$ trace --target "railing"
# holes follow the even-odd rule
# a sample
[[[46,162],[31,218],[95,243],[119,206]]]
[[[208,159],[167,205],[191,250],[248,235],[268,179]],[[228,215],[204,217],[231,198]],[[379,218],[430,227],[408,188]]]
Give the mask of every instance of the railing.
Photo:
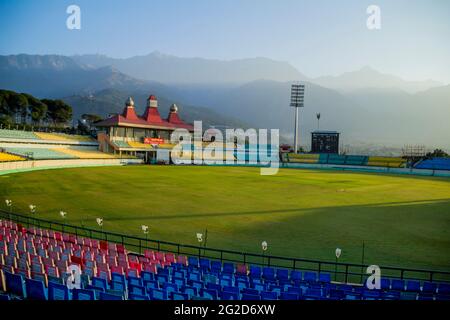
[[[144,238],[117,233],[66,224],[37,218],[30,215],[24,215],[6,211],[0,209],[0,219],[8,219],[27,227],[34,226],[40,228],[72,234],[78,237],[88,237],[92,239],[109,241],[122,244],[130,251],[141,255],[145,249],[155,250],[173,253],[179,255],[195,256],[199,258],[204,258],[218,260],[222,262],[230,262],[282,268],[295,270],[331,273],[333,280],[337,282],[362,284],[368,275],[366,271],[367,265],[296,258],[242,252],[212,248]],[[386,266],[379,266],[381,271],[381,277],[390,278],[450,283],[450,271],[427,270]]]

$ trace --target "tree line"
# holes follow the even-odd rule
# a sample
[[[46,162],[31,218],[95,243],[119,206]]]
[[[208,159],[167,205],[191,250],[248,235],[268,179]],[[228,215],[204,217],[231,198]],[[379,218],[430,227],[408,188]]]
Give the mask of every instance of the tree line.
[[[4,127],[10,126],[15,124],[40,126],[44,125],[61,126],[65,126],[72,118],[72,107],[61,100],[43,99],[39,99],[27,93],[19,93],[8,90],[0,90],[0,124]]]

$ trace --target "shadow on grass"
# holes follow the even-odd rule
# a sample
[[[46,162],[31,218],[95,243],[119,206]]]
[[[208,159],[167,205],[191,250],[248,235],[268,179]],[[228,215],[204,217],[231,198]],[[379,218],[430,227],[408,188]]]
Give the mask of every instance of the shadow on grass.
[[[111,217],[107,219],[110,221],[126,221],[152,219],[167,220],[176,219],[203,218],[212,218],[236,216],[237,217],[241,216],[254,215],[281,214],[290,214],[298,212],[325,211],[329,211],[334,209],[339,210],[344,210],[349,209],[354,210],[361,209],[361,211],[370,208],[404,206],[437,205],[448,205],[450,210],[450,199],[438,199],[434,200],[423,200],[399,202],[387,202],[376,204],[357,205],[345,206],[330,206],[307,208],[298,208],[278,210],[262,210],[252,211],[230,212],[217,212],[185,214],[179,214],[173,215],[169,214],[161,215],[144,215],[132,216],[124,214],[123,216],[117,217]]]

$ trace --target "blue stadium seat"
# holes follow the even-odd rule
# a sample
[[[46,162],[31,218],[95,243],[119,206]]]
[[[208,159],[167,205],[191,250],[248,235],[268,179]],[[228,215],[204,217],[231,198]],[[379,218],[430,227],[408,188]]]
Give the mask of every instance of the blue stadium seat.
[[[73,300],[95,300],[95,294],[94,290],[84,289],[73,289],[72,293],[73,295]]]
[[[188,265],[190,269],[192,268],[196,268],[195,269],[199,267],[199,264],[198,259],[199,258],[195,257],[190,256],[189,258],[188,256]]]
[[[162,288],[162,289],[167,291],[168,293],[173,292],[178,292],[178,286],[176,284],[172,283],[163,283]]]
[[[223,293],[222,291],[221,299],[224,300],[239,300],[240,296],[239,293],[231,292],[224,291]]]
[[[201,280],[201,274],[197,272],[191,272],[189,273],[188,274],[188,280],[199,281]]]
[[[151,300],[167,300],[167,292],[166,290],[158,289],[152,289],[149,294]]]
[[[14,295],[22,298],[26,298],[26,295],[25,284],[22,276],[14,274],[4,271],[4,276],[6,288],[7,292]]]
[[[275,270],[272,268],[268,267],[264,267],[263,270],[263,278],[267,280],[275,280]]]
[[[250,277],[255,278],[261,278],[261,267],[252,265],[250,267]]]
[[[212,300],[217,300],[218,298],[218,294],[216,290],[208,289],[203,289],[199,291],[202,297],[211,299]]]
[[[171,281],[179,287],[181,287],[185,285],[186,283],[186,281],[184,277],[179,277],[181,278],[175,277],[173,277]]]
[[[381,289],[384,290],[389,290],[390,288],[390,280],[387,278],[381,278],[380,283]]]
[[[405,284],[404,280],[397,279],[393,279],[391,283],[391,289],[394,290],[399,291],[403,291],[405,288]]]
[[[203,271],[210,271],[211,267],[211,261],[208,259],[204,258],[200,258],[199,262],[200,264],[200,269]]]
[[[48,299],[51,300],[70,300],[70,296],[68,287],[65,285],[60,284],[52,282],[48,282]]]
[[[304,280],[308,282],[316,282],[317,280],[317,274],[314,272],[305,272],[304,275]]]
[[[242,300],[247,300],[254,301],[261,300],[260,296],[259,295],[243,294],[242,295],[241,301]]]
[[[299,295],[298,295],[294,293],[282,292],[280,296],[280,299],[283,300],[297,300],[299,299]]]
[[[363,292],[362,290],[362,295],[363,299],[368,300],[379,300],[381,297],[381,292],[378,290],[364,290]]]
[[[233,293],[239,295],[240,291],[238,287],[230,286],[224,286],[222,291],[224,292]]]
[[[288,281],[289,279],[289,271],[286,269],[277,269],[276,272],[276,276],[278,280],[284,281]]]
[[[91,280],[92,286],[103,289],[103,291],[106,291],[108,288],[107,280],[102,278],[93,277]]]
[[[438,294],[441,295],[450,295],[450,284],[446,284],[443,283],[439,284],[438,290]]]
[[[216,290],[216,291],[220,292],[222,289],[221,285],[214,283],[206,283],[206,289],[212,290]]]
[[[261,295],[261,300],[277,300],[278,296],[279,295],[275,292],[271,292],[263,291],[262,293],[261,291],[260,297]]]
[[[171,300],[189,300],[189,294],[183,293],[171,292],[170,295]]]
[[[180,288],[180,292],[183,293],[188,294],[190,296],[197,296],[198,291],[197,288],[187,286]]]
[[[136,285],[129,285],[128,288],[128,292],[131,294],[139,295],[144,296],[147,294],[146,289],[144,286]]]
[[[437,284],[436,283],[426,282],[423,285],[422,291],[426,293],[436,293],[437,288]]]
[[[143,286],[143,279],[141,278],[130,276],[129,275],[127,279],[128,281],[128,286],[133,285],[139,286]]]
[[[292,270],[290,275],[290,279],[295,282],[303,281],[302,280],[302,275],[301,271],[293,270]]]
[[[34,300],[47,300],[48,298],[47,293],[47,289],[42,281],[38,280],[28,279],[29,278],[25,279],[26,287],[26,291],[27,299]]]
[[[223,273],[228,274],[233,274],[235,272],[235,268],[233,263],[229,263],[225,262],[223,265]]]
[[[411,281],[407,281],[406,290],[412,292],[419,292],[420,290],[420,283],[419,281],[415,281],[409,280]]]
[[[101,292],[100,295],[100,300],[123,300],[123,297],[119,295],[109,294],[110,293]]]
[[[260,295],[260,291],[255,289],[247,288],[243,288],[241,291],[242,294],[244,294],[258,296]]]
[[[434,297],[433,294],[419,294],[418,299],[416,300],[423,301],[434,301]]]
[[[330,283],[331,281],[331,274],[327,273],[320,273],[319,276],[319,282],[324,283]]]
[[[117,273],[112,272],[111,275],[111,281],[119,282],[120,283],[124,285],[126,284],[126,280],[125,275]]]
[[[222,263],[219,261],[211,261],[211,272],[216,273],[218,273],[222,271]]]
[[[110,285],[111,290],[124,292],[125,290],[126,292],[126,287],[125,283],[116,281],[112,281]]]
[[[147,292],[150,292],[150,289],[160,289],[159,284],[156,280],[150,280],[148,281],[144,281],[144,286]]]
[[[137,295],[133,294],[129,294],[128,297],[129,300],[150,300],[148,296],[144,295],[146,296]]]
[[[223,278],[219,280],[219,284],[222,286],[231,286],[232,284],[232,279],[225,279]]]

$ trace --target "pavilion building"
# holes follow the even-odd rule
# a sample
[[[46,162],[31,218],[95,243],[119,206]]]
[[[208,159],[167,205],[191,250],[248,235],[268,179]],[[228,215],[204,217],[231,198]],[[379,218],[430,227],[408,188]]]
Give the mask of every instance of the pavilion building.
[[[166,119],[161,118],[158,108],[157,97],[151,94],[147,100],[147,106],[143,115],[139,117],[136,113],[133,99],[131,97],[127,99],[122,114],[116,114],[95,124],[98,129],[98,141],[100,151],[122,155],[130,155],[139,157],[144,159],[146,163],[161,161],[167,162],[170,155],[170,150],[174,146],[170,144],[170,136],[173,131],[180,128],[193,132],[194,128],[191,124],[185,123],[180,117],[178,113],[178,107],[174,104],[170,107],[170,111]]]

